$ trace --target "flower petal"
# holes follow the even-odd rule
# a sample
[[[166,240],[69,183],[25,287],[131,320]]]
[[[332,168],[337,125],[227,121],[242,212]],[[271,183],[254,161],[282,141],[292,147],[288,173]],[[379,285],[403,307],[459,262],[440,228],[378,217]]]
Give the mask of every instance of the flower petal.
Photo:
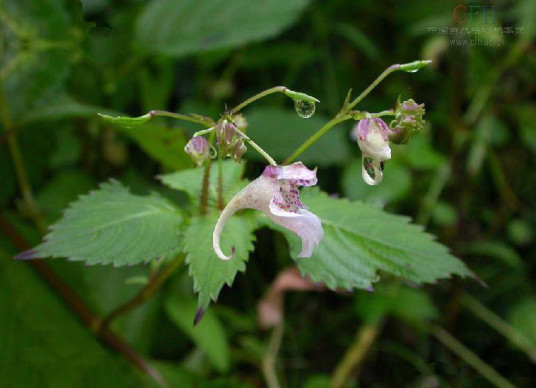
[[[317,169],[311,170],[304,166],[302,162],[296,162],[290,165],[279,167],[279,171],[277,177],[278,180],[288,180],[292,183],[299,186],[311,186],[316,184],[318,180],[317,181],[316,173]]]
[[[362,159],[362,176],[365,182],[369,185],[377,185],[382,182],[383,178],[383,172],[381,166],[381,162],[363,154]]]
[[[296,213],[283,211],[276,206],[274,206],[280,210],[268,214],[269,218],[276,223],[290,230],[299,236],[302,242],[302,249],[298,256],[299,257],[310,257],[314,249],[320,242],[323,238],[324,234],[320,219],[316,215],[305,209],[299,209]],[[270,206],[270,210],[272,210],[272,206]]]

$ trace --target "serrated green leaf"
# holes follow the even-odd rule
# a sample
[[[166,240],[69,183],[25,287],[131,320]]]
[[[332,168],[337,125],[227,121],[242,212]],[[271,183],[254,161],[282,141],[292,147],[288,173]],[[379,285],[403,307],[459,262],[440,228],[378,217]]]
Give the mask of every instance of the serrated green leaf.
[[[158,177],[163,183],[174,189],[186,192],[190,198],[192,202],[197,203],[200,197],[204,168],[194,168],[176,172],[171,174],[162,175]],[[223,187],[224,198],[226,202],[232,198],[235,194],[245,186],[246,182],[241,179],[243,172],[244,164],[238,164],[231,160],[222,161]],[[216,161],[211,164],[210,179],[209,200],[214,204],[217,198],[218,176],[218,162]]]
[[[194,217],[184,235],[186,257],[186,261],[189,265],[189,273],[194,281],[194,289],[198,294],[198,304],[200,308],[207,308],[211,300],[216,301],[220,291],[224,284],[231,286],[237,271],[245,271],[245,265],[249,256],[249,252],[253,250],[253,242],[255,238],[253,234],[253,226],[245,217],[237,216],[231,217],[227,223],[221,236],[221,244],[223,252],[230,252],[233,245],[236,250],[234,256],[231,260],[225,261],[218,258],[214,252],[212,244],[212,234],[218,217],[215,213],[204,217]]]
[[[379,279],[378,271],[384,271],[410,280],[416,283],[433,282],[441,278],[447,278],[455,274],[462,276],[473,276],[464,263],[449,254],[448,249],[434,240],[433,236],[424,232],[420,226],[409,223],[409,218],[389,214],[374,206],[342,199],[329,198],[325,193],[313,190],[304,192],[303,198],[306,205],[321,219],[325,234],[324,239],[315,249],[311,258],[296,259],[300,270],[315,281],[323,282],[331,289],[340,288],[347,289],[368,287]],[[291,242],[295,252],[301,243],[292,237]]]
[[[136,38],[141,48],[147,52],[163,54],[175,57],[179,57],[194,53],[217,49],[237,47],[247,43],[264,39],[276,35],[291,24],[305,8],[310,0],[275,0],[259,3],[248,0],[204,0],[201,6],[196,0],[177,1],[173,0],[159,0],[148,4],[137,21],[136,30]]]
[[[227,335],[222,325],[215,314],[214,310],[207,311],[200,322],[194,326],[193,321],[196,314],[197,306],[195,299],[189,296],[179,294],[174,292],[168,295],[165,301],[165,309],[168,316],[201,350],[207,357],[213,366],[220,372],[227,372],[230,366],[230,353]]]
[[[179,244],[178,237],[182,216],[172,204],[155,194],[148,196],[139,196],[132,194],[117,181],[101,184],[100,190],[93,191],[70,205],[62,219],[52,226],[43,243],[28,253],[32,257],[65,257],[73,261],[84,261],[88,264],[113,264],[117,266],[136,264],[167,256],[177,250]]]

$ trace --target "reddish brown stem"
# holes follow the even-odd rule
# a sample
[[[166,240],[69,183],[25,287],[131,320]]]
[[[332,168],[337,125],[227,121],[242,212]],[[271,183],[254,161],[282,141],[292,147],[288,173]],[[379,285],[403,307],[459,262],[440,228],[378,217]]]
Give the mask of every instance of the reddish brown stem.
[[[27,262],[47,283],[52,288],[60,295],[67,306],[76,313],[93,334],[110,347],[121,354],[131,362],[139,369],[151,377],[163,386],[167,387],[168,385],[160,372],[150,365],[146,360],[114,333],[105,326],[98,330],[100,320],[74,291],[60,278],[56,275],[44,261],[31,260]],[[0,214],[0,229],[13,243],[21,252],[31,248],[29,244],[23,236]]]

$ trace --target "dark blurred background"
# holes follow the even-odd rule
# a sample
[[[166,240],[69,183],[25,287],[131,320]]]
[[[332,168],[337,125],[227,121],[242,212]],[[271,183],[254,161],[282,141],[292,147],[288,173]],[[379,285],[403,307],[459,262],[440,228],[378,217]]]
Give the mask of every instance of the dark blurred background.
[[[319,166],[319,185],[326,191],[414,218],[460,258],[490,287],[459,278],[419,288],[385,277],[376,293],[291,293],[286,297],[285,331],[277,365],[282,387],[325,387],[355,339],[368,334],[371,340],[345,386],[357,387],[533,386],[536,357],[535,241],[536,163],[536,54],[536,1],[443,1],[197,0],[122,1],[116,0],[4,0],[0,2],[0,116],[0,387],[146,386],[151,384],[106,346],[102,347],[33,269],[23,263],[11,263],[14,254],[39,242],[47,225],[57,220],[68,203],[113,176],[137,192],[158,191],[180,203],[186,199],[161,187],[153,176],[194,166],[182,149],[195,127],[161,118],[137,130],[113,127],[98,119],[96,112],[139,116],[154,108],[217,117],[226,109],[263,90],[280,84],[321,99],[312,119],[298,118],[288,97],[274,94],[245,109],[249,134],[279,162],[338,112],[350,87],[356,95],[391,64],[430,58],[434,63],[415,74],[393,73],[357,107],[362,110],[379,111],[393,107],[398,96],[426,104],[427,127],[406,146],[395,146],[381,185],[369,188],[361,178],[361,154],[349,135],[351,125],[337,127],[301,159],[307,164]],[[225,288],[213,312],[214,328],[195,334],[188,328],[195,305],[184,267],[164,289],[184,296],[182,325],[162,312],[162,295],[117,322],[116,328],[136,350],[159,366],[172,386],[264,386],[262,356],[271,334],[258,329],[256,306],[277,274],[290,264],[287,254],[272,255],[286,249],[283,237],[263,228],[257,234],[256,253],[251,257],[246,274],[239,274],[232,289]],[[100,317],[135,294],[148,267],[86,267],[59,259],[46,262]],[[256,176],[263,166],[258,154],[249,151],[246,175]]]

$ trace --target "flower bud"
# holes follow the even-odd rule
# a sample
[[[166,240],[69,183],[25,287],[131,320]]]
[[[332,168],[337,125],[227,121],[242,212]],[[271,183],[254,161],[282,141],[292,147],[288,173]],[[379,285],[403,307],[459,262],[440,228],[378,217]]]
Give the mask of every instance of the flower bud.
[[[236,141],[234,146],[233,146],[231,154],[235,161],[239,163],[240,162],[243,155],[247,152],[247,148],[244,143],[243,140],[239,140],[237,141]]]
[[[197,166],[201,166],[205,161],[212,157],[211,152],[211,147],[209,143],[205,138],[201,136],[197,136],[189,140],[185,147],[185,152],[190,155],[192,159]]]
[[[239,132],[239,128],[233,123],[231,123],[224,121],[216,127],[217,144],[222,156],[229,156],[233,157],[239,163],[243,155],[247,150],[243,140],[244,135]],[[238,125],[247,126],[245,119],[240,120],[239,116]]]
[[[237,135],[234,129],[235,125],[231,123],[225,121],[216,126],[216,130],[217,144],[221,151],[225,154],[227,154],[229,150],[232,146]]]
[[[406,144],[416,132],[420,131],[424,126],[425,121],[422,118],[425,112],[424,104],[417,104],[414,100],[410,99],[403,102],[397,101],[397,104],[395,108],[395,119],[390,124],[391,133],[389,135],[389,140],[396,144]]]
[[[248,125],[246,118],[241,114],[236,114],[238,115],[233,116],[233,122],[236,127],[241,131],[244,132]]]

